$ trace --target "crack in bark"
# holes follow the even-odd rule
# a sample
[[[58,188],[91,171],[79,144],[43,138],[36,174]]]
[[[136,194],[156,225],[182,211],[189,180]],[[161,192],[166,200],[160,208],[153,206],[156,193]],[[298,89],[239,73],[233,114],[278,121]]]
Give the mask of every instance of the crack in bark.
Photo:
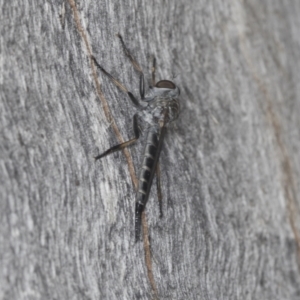
[[[110,111],[107,101],[104,96],[101,90],[100,83],[96,71],[96,67],[94,62],[92,58],[92,51],[85,31],[82,26],[76,4],[74,0],[68,0],[73,14],[77,30],[84,41],[89,56],[90,64],[92,71],[93,78],[96,88],[97,94],[100,100],[103,107],[104,113],[107,120],[111,125],[119,142],[123,144],[124,140],[119,129],[116,124],[114,119]],[[152,265],[149,236],[147,221],[145,212],[143,212],[142,217],[143,236],[145,256],[145,260],[147,271],[148,278],[154,295],[157,300],[158,296],[156,284],[154,277]],[[132,158],[128,150],[125,148],[121,151],[123,151],[128,165],[130,175],[136,191],[138,187],[138,178],[137,178]]]

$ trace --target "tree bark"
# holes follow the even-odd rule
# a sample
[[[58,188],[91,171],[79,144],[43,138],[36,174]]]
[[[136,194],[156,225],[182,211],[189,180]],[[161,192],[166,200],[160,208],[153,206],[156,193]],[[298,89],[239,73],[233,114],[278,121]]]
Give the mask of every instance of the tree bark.
[[[300,1],[288,1],[144,1],[44,1],[1,1],[0,114],[1,122],[0,145],[1,186],[0,275],[0,299],[281,299],[300,299],[300,84]],[[102,66],[138,97],[139,77],[132,67],[115,34],[122,33],[126,45],[141,65],[149,83],[152,55],[157,59],[156,79],[171,79],[181,88],[181,114],[175,125],[169,128],[160,158],[164,217],[160,220],[155,181],[146,209],[144,228],[144,243],[134,243],[135,186],[144,143],[94,162],[94,157],[116,143],[133,137],[132,120],[135,110],[127,96],[116,88],[109,79],[96,69],[90,58],[92,53]]]

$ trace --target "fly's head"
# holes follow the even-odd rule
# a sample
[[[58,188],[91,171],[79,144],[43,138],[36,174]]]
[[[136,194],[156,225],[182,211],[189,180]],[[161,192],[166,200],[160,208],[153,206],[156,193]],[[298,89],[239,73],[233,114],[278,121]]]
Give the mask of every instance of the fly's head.
[[[166,80],[161,80],[156,83],[155,86],[150,86],[150,89],[143,101],[149,102],[153,101],[156,97],[161,98],[177,98],[180,94],[180,90],[172,81]]]
[[[143,114],[148,123],[153,124],[161,123],[166,124],[175,120],[178,116],[180,107],[178,98],[180,94],[180,89],[172,81],[166,80],[161,80],[155,84],[155,86],[150,88],[149,92],[143,100],[148,103],[144,110]]]
[[[156,96],[168,98],[178,98],[178,97],[180,94],[180,90],[172,81],[166,80],[161,80],[156,83],[155,87],[153,87],[153,91]]]

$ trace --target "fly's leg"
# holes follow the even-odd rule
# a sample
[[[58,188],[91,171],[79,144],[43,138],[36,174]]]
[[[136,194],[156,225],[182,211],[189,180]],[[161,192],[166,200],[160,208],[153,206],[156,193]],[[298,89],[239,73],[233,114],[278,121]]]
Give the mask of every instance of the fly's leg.
[[[156,83],[155,80],[156,63],[156,59],[153,55],[153,63],[151,72],[152,76],[152,86],[154,87]]]
[[[120,40],[122,45],[122,47],[126,56],[128,57],[132,64],[134,68],[140,75],[140,94],[142,101],[144,98],[145,93],[144,80],[144,75],[142,70],[140,66],[133,56],[132,56],[130,52],[126,46],[121,35],[118,32],[117,36]]]
[[[139,129],[137,114],[135,114],[133,118],[133,131],[134,129],[135,138],[134,138],[130,140],[112,147],[101,154],[95,157],[95,161],[96,160],[100,159],[114,152],[124,149],[124,148],[129,146],[136,142],[140,136],[140,127]]]
[[[157,194],[159,203],[160,217],[161,219],[163,216],[162,199],[161,182],[161,175],[159,162],[157,163],[156,172],[156,178],[157,190]]]
[[[127,89],[125,86],[110,74],[98,63],[94,56],[91,57],[95,64],[101,71],[103,73],[117,86],[120,90],[128,94],[128,95],[132,102],[136,107],[140,107],[140,103],[139,102],[133,94],[129,91]]]

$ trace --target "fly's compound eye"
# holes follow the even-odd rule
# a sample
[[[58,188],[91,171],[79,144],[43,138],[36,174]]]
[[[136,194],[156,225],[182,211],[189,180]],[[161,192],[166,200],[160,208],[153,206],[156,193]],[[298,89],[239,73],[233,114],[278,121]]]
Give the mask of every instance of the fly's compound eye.
[[[160,88],[175,89],[176,87],[176,85],[172,82],[168,80],[162,80],[158,82],[157,82],[155,86],[155,87]]]

